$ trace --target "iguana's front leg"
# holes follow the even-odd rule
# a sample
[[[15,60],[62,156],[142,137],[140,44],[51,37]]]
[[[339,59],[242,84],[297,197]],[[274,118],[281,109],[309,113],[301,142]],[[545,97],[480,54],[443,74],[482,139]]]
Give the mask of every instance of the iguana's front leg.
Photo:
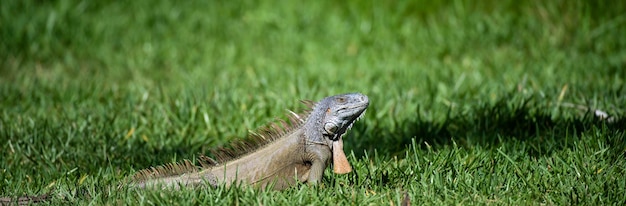
[[[308,178],[306,183],[312,184],[316,184],[321,180],[325,170],[327,166],[328,161],[331,156],[331,152],[327,145],[317,145],[314,148],[307,151],[309,159],[311,165]]]
[[[309,176],[307,182],[307,183],[312,184],[317,184],[322,178],[326,165],[325,161],[316,160],[318,161],[313,161],[312,165],[310,169]]]

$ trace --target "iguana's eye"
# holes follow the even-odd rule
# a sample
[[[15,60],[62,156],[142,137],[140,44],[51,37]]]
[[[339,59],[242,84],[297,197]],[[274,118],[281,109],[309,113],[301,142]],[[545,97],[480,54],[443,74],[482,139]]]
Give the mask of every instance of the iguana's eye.
[[[342,97],[338,97],[340,98],[337,98],[337,100],[339,103],[343,103],[347,100],[346,99]]]

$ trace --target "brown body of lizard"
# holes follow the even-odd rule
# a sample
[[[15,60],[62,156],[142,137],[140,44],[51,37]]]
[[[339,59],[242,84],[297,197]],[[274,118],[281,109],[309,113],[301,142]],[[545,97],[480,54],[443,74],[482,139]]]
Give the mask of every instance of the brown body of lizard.
[[[197,186],[205,183],[212,186],[216,186],[221,183],[227,186],[238,183],[265,186],[269,183],[273,183],[275,189],[282,189],[290,185],[295,184],[296,180],[303,182],[307,181],[310,174],[311,168],[315,159],[328,159],[330,151],[328,148],[320,148],[320,150],[329,150],[318,155],[307,155],[307,157],[299,157],[293,154],[300,153],[304,149],[299,138],[292,138],[304,134],[299,129],[288,133],[287,138],[282,138],[253,153],[241,157],[220,165],[211,165],[203,169],[197,168],[188,161],[167,166],[160,168],[144,170],[139,172],[135,179],[130,185],[143,188],[154,186],[166,188],[177,188],[181,186]],[[180,171],[164,176],[159,173],[167,174],[169,170],[176,171]]]
[[[213,186],[224,184],[228,186],[239,183],[253,185],[263,188],[272,185],[274,189],[280,190],[293,185],[297,182],[316,183],[321,180],[324,171],[332,159],[335,173],[345,173],[350,172],[351,168],[343,151],[343,141],[342,137],[364,113],[370,103],[367,96],[357,93],[351,93],[327,97],[316,103],[311,103],[311,110],[303,114],[299,115],[292,113],[289,123],[274,124],[256,137],[257,144],[247,149],[240,149],[240,155],[217,155],[219,160],[222,164],[217,164],[214,160],[204,157],[200,161],[203,166],[198,168],[189,161],[147,169],[138,172],[129,185],[141,188],[175,188],[207,184]]]

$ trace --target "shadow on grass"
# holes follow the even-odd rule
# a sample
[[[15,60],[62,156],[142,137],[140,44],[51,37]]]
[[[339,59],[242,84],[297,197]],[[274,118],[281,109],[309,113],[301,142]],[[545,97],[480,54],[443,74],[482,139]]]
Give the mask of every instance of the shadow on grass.
[[[588,132],[595,128],[600,128],[603,133],[622,132],[626,129],[626,117],[614,115],[611,120],[603,119],[594,114],[594,110],[567,108],[576,112],[563,112],[574,115],[566,116],[557,116],[552,114],[555,108],[544,101],[540,102],[536,97],[521,98],[512,92],[492,103],[485,103],[473,106],[463,112],[456,112],[448,111],[444,120],[440,121],[426,120],[418,107],[414,119],[396,120],[394,128],[385,127],[385,125],[357,125],[354,129],[361,134],[365,134],[363,138],[358,140],[348,139],[349,145],[355,145],[354,153],[358,157],[362,157],[366,151],[371,154],[374,150],[392,156],[402,156],[414,138],[421,149],[425,149],[429,145],[436,149],[441,146],[452,144],[453,142],[462,147],[476,146],[487,147],[498,147],[503,144],[514,142],[522,142],[530,146],[526,152],[531,156],[545,155],[555,150],[570,147],[582,133]]]

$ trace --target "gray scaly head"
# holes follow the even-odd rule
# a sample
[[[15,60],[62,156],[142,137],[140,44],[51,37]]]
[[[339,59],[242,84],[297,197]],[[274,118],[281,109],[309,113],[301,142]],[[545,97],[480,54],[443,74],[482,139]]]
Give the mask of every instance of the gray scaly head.
[[[359,93],[350,93],[327,97],[318,102],[314,107],[304,126],[308,144],[313,143],[327,145],[332,152],[334,171],[336,173],[342,174],[351,172],[351,168],[343,150],[343,141],[342,137],[365,112],[369,104],[369,100],[367,96]]]

